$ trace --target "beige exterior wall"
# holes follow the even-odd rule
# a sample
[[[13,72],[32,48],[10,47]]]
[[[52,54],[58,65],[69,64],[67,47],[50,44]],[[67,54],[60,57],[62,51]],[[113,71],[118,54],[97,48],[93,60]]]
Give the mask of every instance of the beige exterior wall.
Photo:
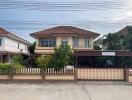
[[[41,80],[43,78],[39,75],[14,75],[13,78],[15,80]]]
[[[56,43],[56,44],[58,47],[61,43],[62,37],[57,37],[56,40],[57,38]]]
[[[2,80],[3,79],[9,79],[9,76],[7,75],[0,75],[0,79]]]
[[[45,78],[47,80],[74,80],[74,76],[72,75],[66,76],[68,75],[46,75]]]
[[[36,48],[35,52],[39,54],[53,54],[54,52],[54,47],[39,47],[39,38],[37,38],[36,41]],[[84,37],[80,37],[79,40],[79,47],[75,48],[72,49],[80,50],[83,49],[89,49],[87,50],[92,49],[93,49],[93,38],[89,38],[90,40],[90,47],[86,48],[84,48]],[[68,41],[68,46],[69,44],[72,48],[73,43],[72,44],[73,40],[72,41],[73,37],[71,36],[66,36],[68,37],[64,36],[66,37],[59,36],[57,37],[56,38],[56,45],[57,47],[62,44],[61,43],[61,42],[63,38],[67,39]]]

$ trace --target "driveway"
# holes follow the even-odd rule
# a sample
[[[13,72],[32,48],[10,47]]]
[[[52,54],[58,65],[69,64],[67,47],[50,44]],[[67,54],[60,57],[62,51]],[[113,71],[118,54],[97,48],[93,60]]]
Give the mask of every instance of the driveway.
[[[120,85],[114,84],[116,85],[108,84],[84,84],[80,83],[74,84],[75,83],[51,84],[42,84],[44,83],[38,84],[29,84],[23,83],[24,84],[14,83],[7,84],[1,83],[0,86],[0,100],[132,100],[132,85]]]

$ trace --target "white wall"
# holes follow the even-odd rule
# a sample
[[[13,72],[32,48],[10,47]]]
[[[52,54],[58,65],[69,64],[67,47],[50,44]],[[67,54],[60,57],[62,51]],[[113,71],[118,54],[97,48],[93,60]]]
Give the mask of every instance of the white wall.
[[[5,42],[4,37],[0,37],[1,40],[2,38],[2,42],[0,47],[0,51],[4,51],[4,40]]]
[[[2,45],[0,49],[0,51],[5,51],[16,52],[20,52],[20,51],[24,53],[28,53],[27,46],[27,45],[16,40],[11,39],[7,37],[3,37],[2,40],[3,41]],[[19,44],[19,50],[18,47],[18,42]],[[26,49],[25,51],[25,47],[26,45]],[[22,50],[24,51],[21,51]]]

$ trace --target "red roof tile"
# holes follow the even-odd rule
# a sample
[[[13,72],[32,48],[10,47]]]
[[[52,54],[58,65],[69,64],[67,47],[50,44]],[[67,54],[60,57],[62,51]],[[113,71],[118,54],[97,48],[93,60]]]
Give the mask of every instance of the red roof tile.
[[[55,27],[44,30],[32,33],[30,35],[34,37],[38,35],[48,34],[61,33],[65,34],[70,33],[70,34],[73,33],[81,35],[84,34],[91,36],[95,36],[95,37],[99,36],[99,34],[94,32],[89,31],[79,28],[71,26],[59,26]]]

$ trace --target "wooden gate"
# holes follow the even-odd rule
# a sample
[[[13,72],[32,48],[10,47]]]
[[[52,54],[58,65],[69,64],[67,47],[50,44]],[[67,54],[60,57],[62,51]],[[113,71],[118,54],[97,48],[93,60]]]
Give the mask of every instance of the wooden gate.
[[[77,71],[77,79],[80,80],[124,80],[125,78],[124,73],[124,69],[122,68],[78,68]]]

